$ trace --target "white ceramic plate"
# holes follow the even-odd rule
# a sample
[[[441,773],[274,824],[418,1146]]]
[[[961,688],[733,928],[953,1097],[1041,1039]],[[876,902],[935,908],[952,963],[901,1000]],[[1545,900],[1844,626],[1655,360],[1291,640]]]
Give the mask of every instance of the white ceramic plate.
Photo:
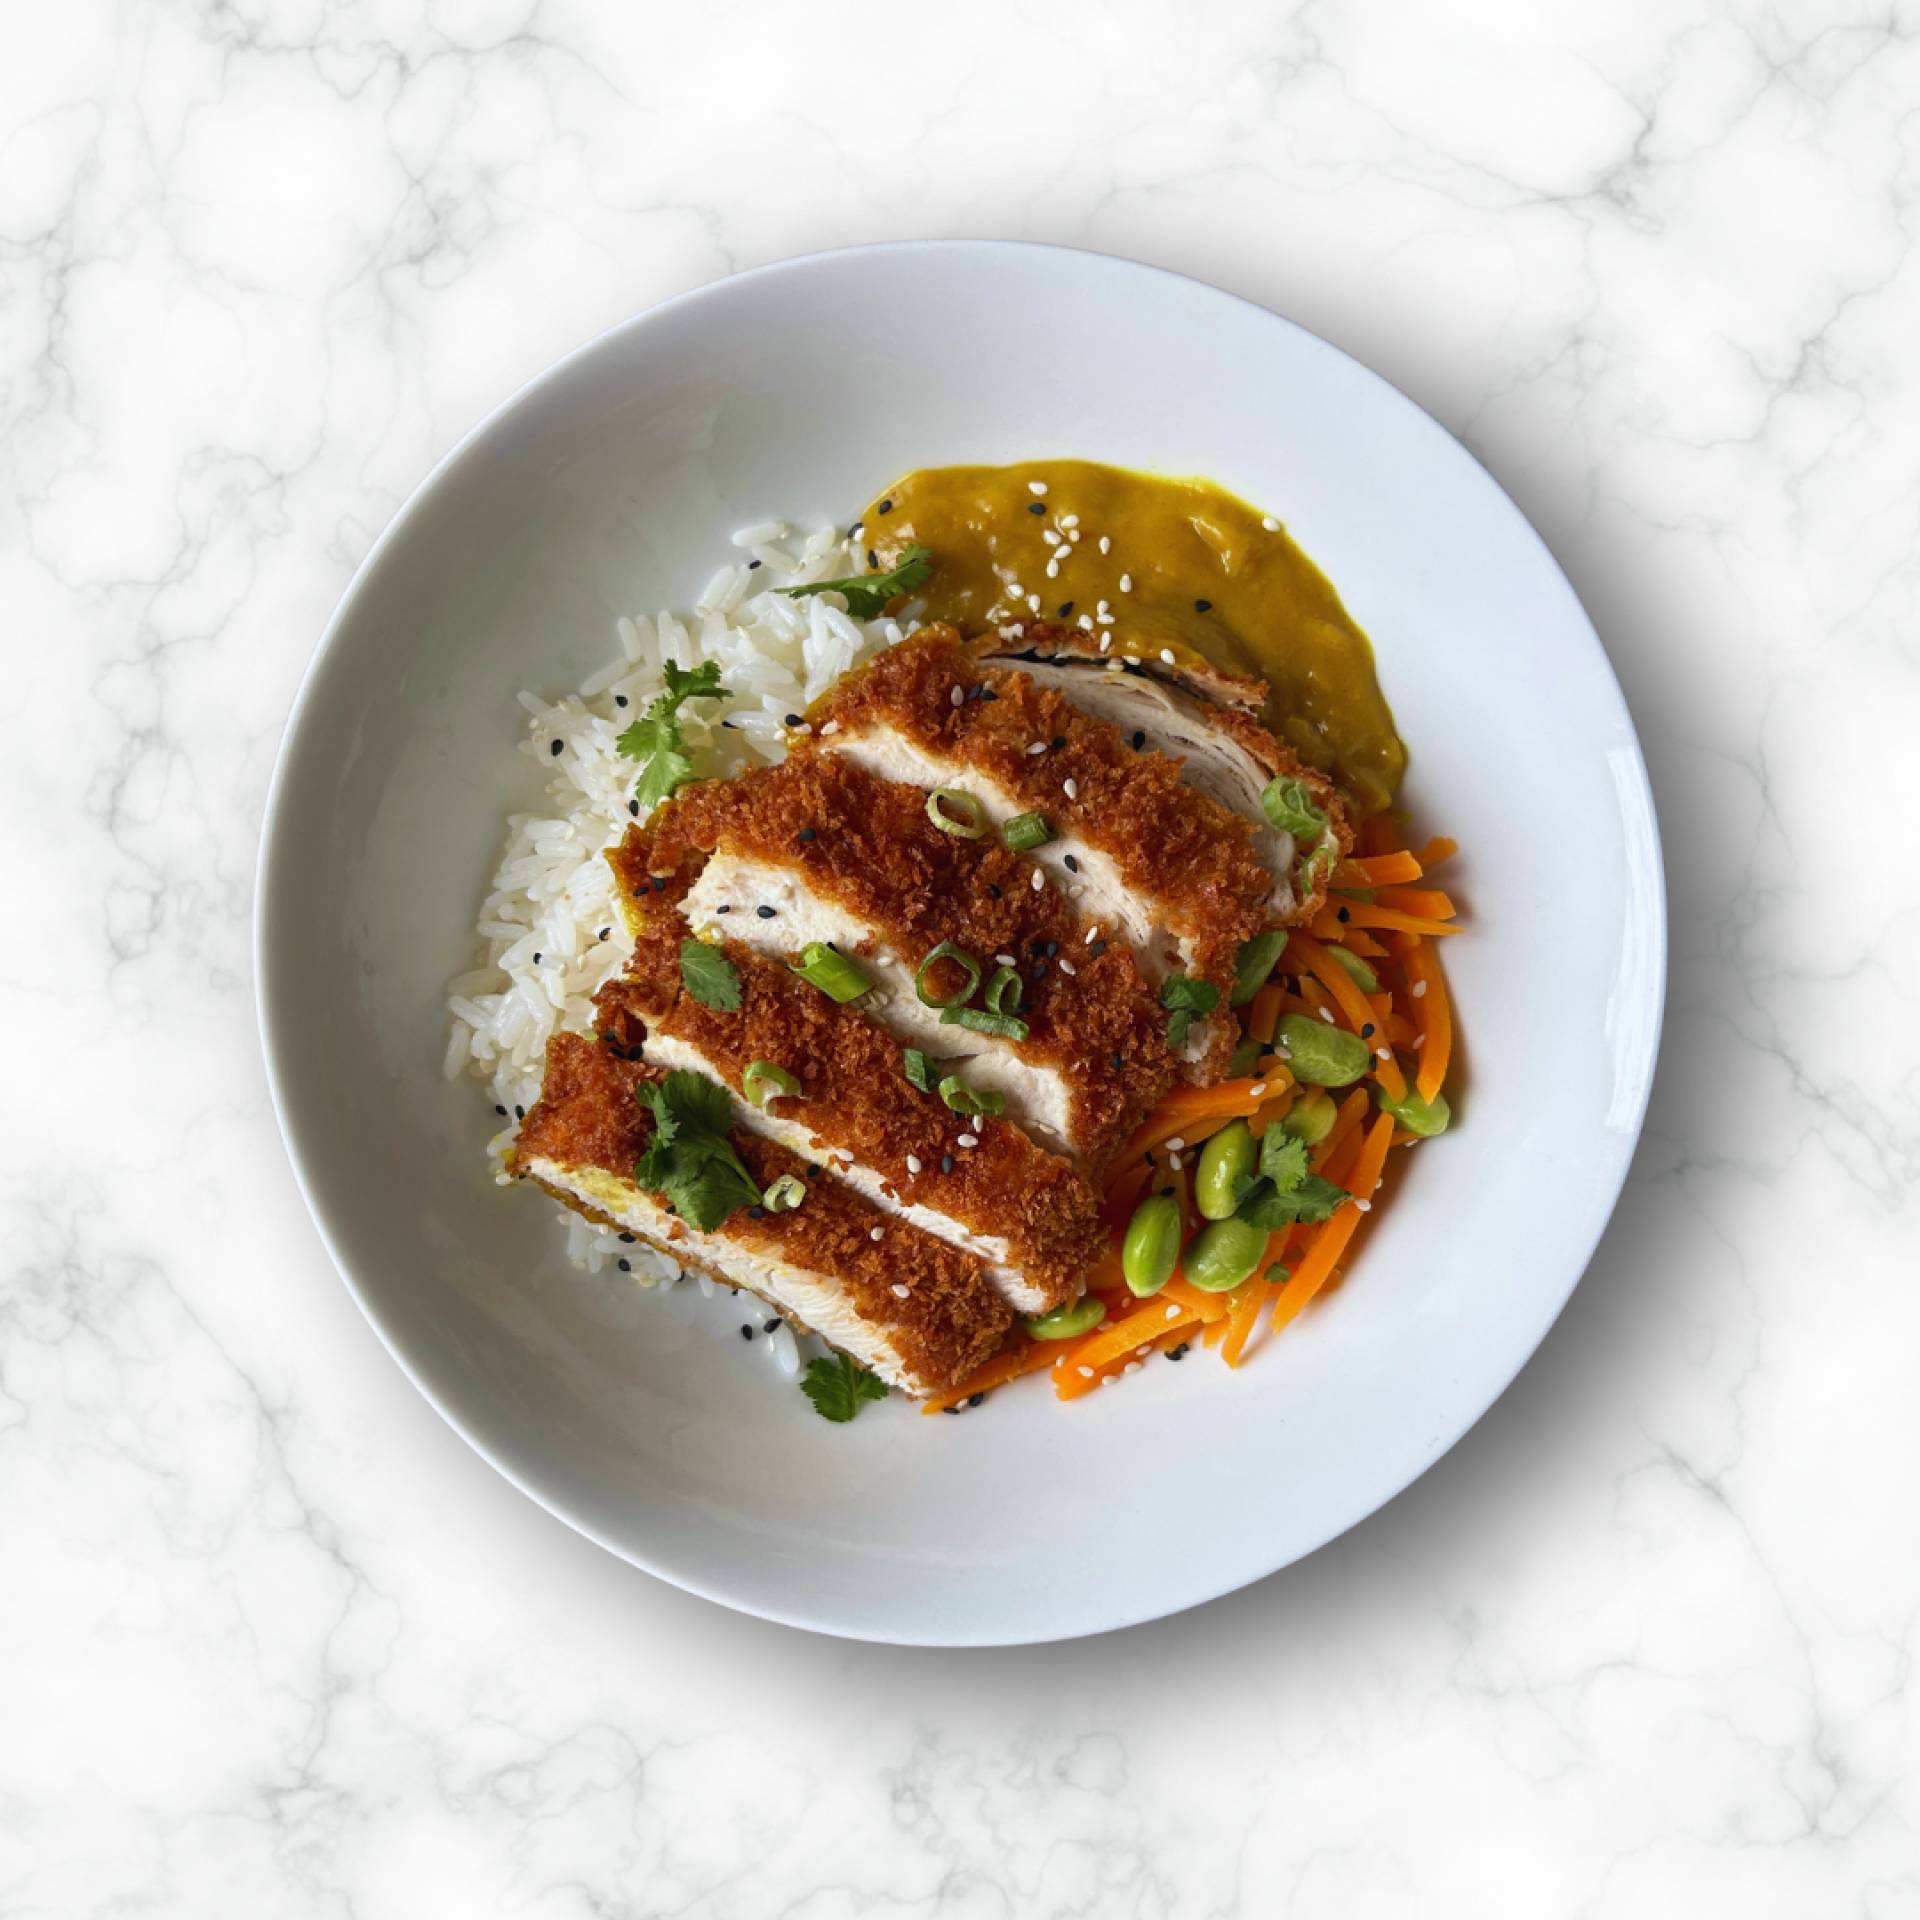
[[[261,1014],[273,1091],[297,1176],[337,1265],[394,1356],[452,1424],[523,1490],[607,1548],[690,1590],[762,1616],[855,1637],[934,1644],[1035,1642],[1163,1616],[1275,1571],[1361,1520],[1438,1458],[1504,1389],[1563,1307],[1613,1207],[1639,1129],[1657,1044],[1665,970],[1664,900],[1655,818],[1634,731],[1603,653],[1569,586],[1521,515],[1463,449],[1396,390],[1320,339],[1217,290],[1130,262],[1033,246],[944,242],[812,256],[713,285],[644,314],[572,355],[512,399],[439,466],[375,545],[324,637],[291,716],[266,819],[257,923]],[[1199,1355],[1067,1408],[1036,1384],[998,1396],[981,1415],[928,1421],[898,1398],[843,1428],[820,1421],[718,1301],[657,1296],[567,1267],[546,1202],[492,1186],[481,1146],[495,1123],[476,1083],[443,1083],[443,981],[470,963],[469,930],[511,806],[536,797],[515,690],[566,691],[611,654],[616,614],[690,602],[745,521],[843,517],[906,468],[1052,454],[1211,477],[1282,517],[1368,630],[1414,766],[1406,791],[1421,829],[1454,833],[1466,850],[1446,878],[1472,917],[1446,954],[1465,1037],[1456,1130],[1414,1153],[1342,1286],[1237,1375]],[[1124,1499],[1112,1495],[1114,1461],[1134,1462]]]

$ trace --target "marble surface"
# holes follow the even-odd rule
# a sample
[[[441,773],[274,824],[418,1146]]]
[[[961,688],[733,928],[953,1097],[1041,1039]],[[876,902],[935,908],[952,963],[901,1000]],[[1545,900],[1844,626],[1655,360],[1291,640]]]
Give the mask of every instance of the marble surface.
[[[953,1916],[1920,1915],[1914,1686],[1920,1491],[1920,883],[1910,790],[1920,697],[1920,16],[1904,5],[1304,5],[643,6],[70,3],[11,16],[0,78],[0,628],[16,693],[0,726],[10,933],[0,983],[14,1070],[0,1210],[0,1914]],[[256,832],[283,715],[322,622],[372,537],[437,456],[504,393],[587,334],[667,294],[765,259],[878,237],[1043,237],[1188,269],[1295,316],[1382,369],[1466,439],[1535,519],[1592,609],[1643,731],[1666,830],[1675,926],[1668,1044],[1637,1172],[1586,1283],[1533,1367],[1461,1447],[1381,1516],[1302,1566],[1186,1618],[1067,1648],[946,1656],[832,1644],[727,1615],[605,1558],[495,1479],[404,1382],[335,1280],[295,1194],[265,1098],[250,996],[249,918]]]

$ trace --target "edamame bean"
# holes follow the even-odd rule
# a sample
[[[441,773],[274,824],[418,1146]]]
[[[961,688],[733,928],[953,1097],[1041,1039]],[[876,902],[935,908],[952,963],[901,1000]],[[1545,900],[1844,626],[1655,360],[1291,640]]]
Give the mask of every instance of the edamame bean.
[[[1103,1303],[1093,1296],[1086,1296],[1043,1315],[1027,1319],[1024,1324],[1028,1333],[1035,1340],[1060,1340],[1070,1338],[1091,1330],[1103,1319],[1105,1311]]]
[[[1201,1232],[1188,1251],[1184,1269],[1187,1281],[1204,1291],[1223,1292],[1237,1287],[1252,1274],[1264,1253],[1269,1237],[1268,1232],[1236,1216],[1216,1221]]]
[[[1257,1152],[1246,1121],[1237,1118],[1207,1140],[1202,1147],[1194,1188],[1196,1205],[1201,1215],[1211,1221],[1223,1220],[1233,1213],[1238,1200],[1238,1183],[1252,1175]]]
[[[1278,1038],[1288,1057],[1288,1064],[1296,1082],[1321,1087],[1347,1086],[1367,1072],[1372,1056],[1367,1042],[1355,1034],[1304,1015],[1288,1014],[1280,1020]]]
[[[1389,1113],[1400,1127],[1419,1137],[1432,1137],[1445,1131],[1450,1123],[1450,1106],[1443,1094],[1436,1094],[1431,1101],[1424,1100],[1410,1084],[1399,1100],[1390,1099],[1383,1087],[1375,1087],[1380,1108]]]
[[[1179,1258],[1182,1225],[1179,1204],[1171,1194],[1155,1194],[1142,1201],[1129,1222],[1121,1248],[1121,1269],[1128,1288],[1138,1297],[1151,1296],[1166,1284]]]
[[[1377,973],[1365,960],[1337,944],[1329,944],[1326,951],[1333,959],[1366,994],[1378,993],[1380,984]]]
[[[1311,1146],[1319,1145],[1331,1131],[1338,1111],[1331,1097],[1323,1090],[1315,1088],[1308,1091],[1293,1105],[1279,1123],[1284,1133]]]

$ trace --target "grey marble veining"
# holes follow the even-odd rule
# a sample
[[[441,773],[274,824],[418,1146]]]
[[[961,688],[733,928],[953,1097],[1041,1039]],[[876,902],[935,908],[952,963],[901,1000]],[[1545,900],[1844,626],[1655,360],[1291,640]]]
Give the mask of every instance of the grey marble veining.
[[[1910,825],[1920,693],[1920,15],[1898,5],[1356,6],[854,8],[74,3],[11,18],[0,76],[0,623],[12,685],[0,758],[9,931],[0,972],[11,1079],[0,1179],[0,1914],[997,1916],[1920,1916],[1914,1694],[1920,1386],[1920,870]],[[667,294],[763,259],[870,238],[988,233],[1087,244],[1192,271],[1283,310],[1370,361],[1465,438],[1538,523],[1595,615],[1644,733],[1667,839],[1675,938],[1667,1049],[1637,1170],[1592,1271],[1539,1358],[1482,1427],[1386,1513],[1304,1565],[1188,1617],[1079,1646],[981,1656],[859,1649],[736,1619],[614,1564],[497,1481],[405,1384],[334,1279],[297,1199],[267,1108],[250,1003],[249,918],[257,825],[283,715],[326,615],[376,532],[434,459],[498,398],[587,334]]]

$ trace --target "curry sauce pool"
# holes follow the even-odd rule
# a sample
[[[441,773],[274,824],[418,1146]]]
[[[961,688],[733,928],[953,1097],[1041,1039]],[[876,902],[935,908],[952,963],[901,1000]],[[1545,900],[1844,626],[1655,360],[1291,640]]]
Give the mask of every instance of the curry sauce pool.
[[[1407,755],[1377,680],[1371,646],[1332,586],[1276,519],[1207,480],[1164,477],[1081,460],[1043,460],[1008,465],[928,468],[908,473],[874,500],[861,520],[861,542],[885,567],[910,544],[925,546],[936,556],[933,575],[921,592],[930,617],[971,630],[1034,617],[1070,621],[1091,632],[1112,629],[1120,656],[1184,658],[1263,678],[1272,690],[1266,723],[1312,764],[1332,773],[1365,814],[1388,806],[1403,776]]]

